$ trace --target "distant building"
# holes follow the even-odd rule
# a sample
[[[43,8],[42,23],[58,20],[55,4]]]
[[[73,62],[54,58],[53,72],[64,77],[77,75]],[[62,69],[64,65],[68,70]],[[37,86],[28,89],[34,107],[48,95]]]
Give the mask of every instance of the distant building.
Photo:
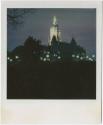
[[[57,23],[57,19],[55,15],[53,18],[53,22],[51,27],[50,28],[50,34],[48,44],[50,47],[52,42],[53,37],[57,38],[56,39],[56,41],[61,41],[61,32]]]

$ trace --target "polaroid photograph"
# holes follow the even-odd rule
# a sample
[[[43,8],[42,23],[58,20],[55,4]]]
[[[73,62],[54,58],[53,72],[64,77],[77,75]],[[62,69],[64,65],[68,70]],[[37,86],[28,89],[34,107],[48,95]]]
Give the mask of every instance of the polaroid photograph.
[[[8,8],[7,11],[7,98],[10,99],[96,99],[96,9],[81,9],[55,8],[51,9],[45,8],[41,9],[41,8],[36,9],[20,8]]]
[[[13,2],[9,1],[10,2],[2,2],[2,54],[3,58],[2,69],[3,75],[2,86],[3,90],[2,95],[2,101],[3,107],[2,114],[4,123],[101,123],[101,28],[102,6],[101,2],[64,2],[62,1],[58,3],[58,1],[54,2],[50,1],[37,1],[31,2],[26,1],[16,2],[18,1]]]

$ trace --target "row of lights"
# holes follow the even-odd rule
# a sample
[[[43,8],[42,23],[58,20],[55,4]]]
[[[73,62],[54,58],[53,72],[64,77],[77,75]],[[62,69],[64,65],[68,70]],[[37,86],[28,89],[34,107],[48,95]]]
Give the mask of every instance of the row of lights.
[[[50,51],[44,51],[44,54],[50,54]],[[60,54],[60,51],[57,51],[57,54]]]
[[[46,57],[40,57],[40,60],[45,61],[50,61],[50,54],[49,56],[50,52],[46,52],[48,53],[44,56]],[[58,54],[53,54],[54,57],[57,57],[57,59],[61,59],[61,56],[56,55]]]
[[[46,58],[40,57],[40,60],[45,61],[50,61],[50,58]]]
[[[72,58],[76,58],[81,60],[85,59],[91,61],[95,60],[95,54],[94,56],[93,54],[91,59],[88,55],[85,57],[80,56],[78,55],[74,55],[73,53]],[[40,60],[45,61],[50,61],[50,54],[49,56],[50,52],[49,51],[47,52],[46,53],[45,57],[40,57]],[[61,58],[60,54],[59,57],[57,54],[53,54],[54,57],[57,57],[57,59],[61,59]],[[7,60],[11,62],[13,61],[13,59],[9,57],[7,57]],[[19,59],[19,55],[18,57],[16,54],[15,59]]]
[[[95,54],[94,56],[93,54],[91,59],[88,55],[85,57],[80,56],[78,55],[74,55],[73,53],[72,58],[76,58],[81,60],[85,59],[91,61],[95,60]]]
[[[40,57],[40,60],[45,61],[50,61],[50,58],[44,58],[46,57],[42,58],[44,57]],[[61,59],[60,55],[59,57],[58,55],[57,59]]]
[[[11,62],[13,61],[13,59],[9,57],[7,57],[7,60]],[[15,56],[15,59],[19,59],[19,56]]]

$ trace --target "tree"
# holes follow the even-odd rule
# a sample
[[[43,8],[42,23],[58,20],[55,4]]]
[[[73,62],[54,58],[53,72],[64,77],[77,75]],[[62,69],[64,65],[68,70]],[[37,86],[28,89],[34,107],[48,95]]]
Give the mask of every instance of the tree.
[[[41,42],[40,40],[33,39],[33,37],[29,36],[25,42],[24,43],[25,55],[26,59],[30,58],[28,59],[32,58],[39,59],[40,54],[42,49]]]
[[[27,50],[32,52],[34,48],[35,43],[33,42],[37,41],[32,38],[34,37],[29,36],[24,43],[24,46]]]
[[[33,13],[36,12],[36,9],[27,9],[13,8],[8,8],[7,11],[7,23],[12,25],[15,26],[19,24],[22,24],[24,22],[23,17],[27,14]]]
[[[77,44],[75,39],[73,37],[70,43],[72,46],[76,46]]]

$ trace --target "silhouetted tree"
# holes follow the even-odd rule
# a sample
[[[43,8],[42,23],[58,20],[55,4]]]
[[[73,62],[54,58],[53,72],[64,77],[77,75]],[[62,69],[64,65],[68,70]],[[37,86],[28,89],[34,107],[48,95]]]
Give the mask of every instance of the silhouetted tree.
[[[24,57],[25,52],[24,54],[25,51],[24,50],[24,46],[20,46],[22,45],[18,46],[12,51],[12,55],[14,56],[17,55],[21,57]]]
[[[28,59],[33,58],[35,58],[35,60],[39,59],[40,54],[42,49],[41,42],[40,40],[33,39],[33,37],[29,36],[25,42],[24,41],[25,55],[26,59],[30,58]]]
[[[33,52],[36,40],[33,39],[33,37],[29,36],[24,43],[24,47],[28,50],[26,51]]]
[[[75,39],[73,37],[70,43],[72,46],[76,46],[77,44]]]
[[[13,25],[14,26],[19,25],[17,24],[22,24],[24,22],[23,18],[26,14],[34,12],[33,13],[37,10],[35,9],[27,9],[21,8],[23,9],[18,8],[20,9],[16,8],[8,8],[7,11],[7,21],[8,23]]]

